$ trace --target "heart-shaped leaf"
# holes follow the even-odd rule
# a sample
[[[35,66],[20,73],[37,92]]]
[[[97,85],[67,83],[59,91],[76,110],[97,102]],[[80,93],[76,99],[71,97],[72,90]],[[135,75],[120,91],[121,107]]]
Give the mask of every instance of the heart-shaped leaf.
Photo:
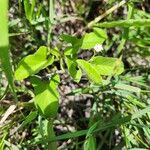
[[[107,39],[107,35],[105,30],[98,28],[94,28],[93,30],[95,31],[88,33],[87,33],[81,38],[80,39],[74,36],[66,35],[61,35],[61,38],[68,43],[71,43],[74,48],[76,49],[80,48],[84,49],[88,49],[95,48],[93,47],[97,44],[101,44]]]
[[[90,61],[90,62],[94,67],[95,65],[95,67],[97,71],[100,75],[113,75],[117,74],[117,75],[121,74],[124,70],[124,66],[122,61],[120,59],[109,57],[95,56],[97,57],[93,57]]]
[[[53,63],[54,59],[54,57],[52,56],[48,58],[47,57],[47,51],[48,51],[47,47],[43,46],[41,46],[37,51],[37,52],[31,55],[27,56],[21,60],[16,71],[15,72],[15,79],[17,80],[21,80],[39,72],[40,70],[45,68]]]
[[[59,77],[56,73],[56,75],[52,76],[50,80],[51,81],[43,81],[39,78],[35,76],[31,77],[31,82],[34,88],[35,92],[35,96],[34,101],[37,108],[41,115],[42,115],[46,118],[52,118],[56,116],[57,114],[58,107],[59,103],[59,98],[58,85],[60,81]]]
[[[94,32],[88,33],[87,33],[81,38],[80,43],[81,46],[79,46],[83,49],[89,49],[93,48],[96,44],[102,44],[105,40],[107,37],[107,35],[105,31],[101,29],[97,28],[94,28]]]
[[[97,84],[102,84],[102,78],[98,72],[97,72],[96,68],[95,68],[88,62],[84,60],[80,59],[78,59],[77,62],[79,66],[80,68],[81,66],[81,68],[86,74],[90,80]]]

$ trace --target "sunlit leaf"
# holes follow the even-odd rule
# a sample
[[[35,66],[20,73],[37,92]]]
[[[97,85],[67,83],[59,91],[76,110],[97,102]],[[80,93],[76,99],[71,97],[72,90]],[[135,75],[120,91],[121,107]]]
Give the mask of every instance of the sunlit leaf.
[[[58,107],[59,103],[59,93],[57,87],[58,89],[58,85],[60,81],[60,80],[58,75],[55,75],[51,77],[50,81],[43,81],[39,78],[34,76],[35,77],[31,77],[31,82],[34,88],[35,94],[35,96],[34,101],[37,108],[41,115],[42,115],[47,118],[52,118],[56,116],[57,114]]]
[[[8,11],[7,13],[8,9],[8,0],[4,0],[6,1],[0,1],[0,12],[1,10],[0,15],[0,57],[1,63],[3,70],[4,71],[10,86],[13,92],[15,97],[16,97],[14,87],[13,80],[12,65],[10,61],[9,46],[8,29]]]
[[[81,78],[82,74],[81,69],[80,71],[80,67],[78,70],[77,65],[77,61],[76,63],[75,59],[71,59],[69,56],[65,58],[69,73],[75,82],[79,82]]]
[[[35,6],[36,0],[24,0],[24,6],[26,17],[31,23],[33,17],[33,13]]]
[[[95,65],[95,67],[97,71],[100,75],[113,75],[117,74],[117,75],[121,74],[124,70],[124,66],[122,61],[116,58],[109,57],[95,56],[97,57],[93,57],[90,61],[90,62],[94,67]]]
[[[84,144],[84,150],[96,150],[96,141],[94,137],[93,136],[89,136],[86,140]]]
[[[52,57],[51,55],[48,59],[47,56],[47,51],[48,51],[47,47],[42,46],[42,47],[39,48],[36,53],[27,56],[21,60],[16,71],[15,72],[15,76],[16,80],[21,80],[28,77],[28,76],[38,73],[40,70],[45,68],[53,63],[54,59],[53,55]]]
[[[115,86],[115,88],[125,90],[132,92],[140,93],[141,89],[140,88],[129,85],[122,83],[117,83]]]
[[[84,60],[80,59],[78,59],[77,62],[79,66],[80,68],[81,66],[81,68],[86,74],[90,80],[97,84],[102,84],[102,78],[98,72],[95,67],[94,67],[88,62]]]
[[[129,27],[133,26],[138,27],[145,26],[149,27],[150,25],[150,19],[130,19],[128,20],[120,20],[116,21],[108,22],[99,23],[94,26],[99,27],[103,27],[107,28],[118,27]]]
[[[97,44],[101,44],[107,39],[107,35],[106,31],[99,28],[94,28],[93,30],[95,31],[88,33],[86,33],[82,38],[78,38],[74,36],[66,35],[61,35],[61,38],[68,43],[71,43],[74,48],[90,49],[94,47]]]
[[[64,53],[66,56],[71,55],[77,54],[78,50],[77,48],[71,47],[67,47],[64,51]]]
[[[105,40],[107,37],[107,35],[105,31],[101,29],[95,28],[94,31],[95,32],[87,33],[80,39],[80,45],[82,46],[79,46],[83,49],[89,49],[93,48],[96,44],[102,44]]]

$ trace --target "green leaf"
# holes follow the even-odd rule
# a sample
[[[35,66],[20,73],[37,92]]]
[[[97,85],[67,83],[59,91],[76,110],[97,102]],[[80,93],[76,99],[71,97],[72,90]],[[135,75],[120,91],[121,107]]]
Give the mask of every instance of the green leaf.
[[[95,24],[96,27],[113,28],[111,27],[132,27],[130,26],[141,27],[145,26],[149,27],[150,25],[150,19],[130,19],[128,20],[123,20],[108,22],[106,22]]]
[[[54,57],[53,56],[49,58],[47,58],[47,51],[48,51],[47,47],[41,46],[37,51],[37,52],[31,55],[27,56],[21,60],[16,71],[15,72],[15,76],[16,80],[21,80],[39,72],[40,70],[45,68],[53,63],[54,59]]]
[[[22,123],[20,127],[21,128],[25,127],[26,125],[32,122],[32,120],[34,120],[37,116],[37,111],[32,111],[34,112],[30,112],[30,113],[25,119]]]
[[[79,43],[79,39],[77,37],[65,34],[62,34],[60,37],[61,39],[68,43],[71,43],[73,47],[78,41]]]
[[[124,117],[121,117],[120,114],[116,114],[112,119],[107,122],[103,121],[99,121],[99,125],[97,127],[91,134],[101,131],[103,131],[109,128],[115,127],[118,126],[125,124],[131,124],[130,121],[135,119],[140,118],[144,115],[150,112],[150,106],[145,107],[147,108],[141,109],[137,111],[132,115],[128,115]],[[76,132],[64,134],[61,135],[56,137],[56,138],[50,140],[50,139],[47,141],[56,141],[63,140],[67,139],[74,138],[85,135],[87,134],[89,130],[88,129],[86,130],[76,131]],[[38,144],[42,143],[41,142],[41,141],[42,140],[38,141]],[[89,128],[93,128],[92,126]],[[95,127],[95,124],[94,125]]]
[[[94,137],[93,136],[89,136],[86,140],[84,144],[84,150],[96,150],[96,142]]]
[[[130,148],[132,149],[128,149],[131,150],[149,150],[145,148]]]
[[[107,35],[106,31],[104,29],[96,28],[97,27],[93,28],[95,34],[98,34],[96,35],[105,39],[109,38],[107,36]]]
[[[136,38],[134,37],[129,40],[137,45],[137,46],[142,47],[148,47],[150,44],[150,39],[146,39]]]
[[[81,77],[82,75],[82,73],[80,69],[81,68],[77,69],[77,63],[75,60],[76,59],[73,59],[68,56],[66,56],[65,59],[69,73],[75,82],[80,82]]]
[[[105,31],[101,29],[97,28],[94,28],[94,32],[88,33],[87,33],[81,38],[79,43],[78,44],[80,43],[81,46],[79,46],[83,49],[89,49],[93,48],[96,44],[102,44],[105,40],[107,37],[107,35]]]
[[[132,92],[140,93],[141,91],[141,89],[140,88],[129,85],[122,83],[117,83],[114,87],[118,89],[126,90]]]
[[[57,58],[61,57],[60,51],[59,51],[57,47],[53,49],[50,49],[50,53],[56,57]]]
[[[131,102],[134,106],[138,105],[137,106],[142,108],[146,107],[145,103],[142,102],[135,98],[135,97],[127,95],[127,98],[129,102]],[[122,92],[124,92],[123,90]]]
[[[24,6],[26,18],[31,22],[33,17],[33,13],[35,6],[36,0],[24,0]]]
[[[6,131],[3,136],[3,138],[1,135],[0,146],[0,150],[4,150],[5,143],[5,139],[7,135]]]
[[[107,36],[106,31],[98,28],[95,28],[93,29],[94,31],[90,33],[86,33],[81,39],[76,38],[78,37],[67,35],[61,35],[61,38],[68,43],[71,43],[74,48],[90,49],[94,47],[97,44],[102,44],[107,38]]]
[[[97,57],[93,57],[90,61],[91,64],[96,68],[97,72],[101,75],[113,75],[117,74],[117,75],[121,74],[124,70],[124,66],[122,61],[120,59],[109,57],[95,56]]]
[[[64,51],[64,53],[67,57],[69,55],[73,55],[77,54],[78,49],[73,47],[67,47]]]
[[[1,11],[0,16],[1,23],[0,24],[0,34],[1,32],[0,41],[0,46],[2,47],[7,46],[7,48],[9,44],[8,33],[8,15],[7,17],[8,13],[8,0],[4,1],[1,1],[0,3],[0,7]]]
[[[96,69],[97,68],[95,68],[88,62],[84,60],[80,59],[78,59],[77,62],[79,66],[80,68],[81,66],[81,68],[86,74],[90,80],[97,84],[102,84],[102,78]]]
[[[12,90],[15,97],[16,97],[15,92],[13,80],[13,78],[12,65],[10,61],[9,49],[9,45],[8,30],[8,11],[7,13],[8,9],[8,0],[4,0],[6,1],[0,1],[0,23],[1,21],[0,26],[0,58],[3,71],[4,71],[10,86]]]
[[[135,18],[150,18],[150,14],[149,13],[139,9],[135,9],[134,7],[134,11],[135,13],[134,14]]]
[[[39,78],[34,76],[35,77],[31,77],[31,82],[34,88],[35,94],[35,96],[34,101],[37,108],[41,115],[45,117],[46,118],[52,118],[56,116],[57,114],[58,107],[59,103],[59,93],[57,89],[60,81],[59,77],[56,73],[56,75],[52,76],[50,80],[51,81],[43,81]]]
[[[146,82],[146,78],[143,76],[138,76],[132,77],[134,76],[130,76],[126,75],[128,76],[123,76],[122,79],[123,79],[130,82],[143,86],[149,88],[149,87]]]
[[[135,119],[140,118],[144,115],[150,112],[150,105],[147,105],[146,108],[140,110],[135,112],[132,116],[132,119]]]

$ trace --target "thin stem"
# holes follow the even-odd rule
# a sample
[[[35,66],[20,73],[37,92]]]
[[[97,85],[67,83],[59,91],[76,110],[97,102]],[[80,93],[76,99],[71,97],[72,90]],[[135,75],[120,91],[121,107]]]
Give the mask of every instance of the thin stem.
[[[55,134],[53,128],[53,121],[51,118],[49,121],[48,119],[47,131],[48,135],[48,139],[50,139],[50,140],[54,138],[55,136]],[[48,142],[48,150],[57,150],[57,144],[54,140],[53,142]]]
[[[126,0],[122,0],[121,2],[115,5],[111,8],[106,11],[106,12],[101,15],[97,17],[92,21],[88,23],[86,28],[90,28],[96,23],[97,23],[105,17],[110,14],[117,9],[123,5],[128,1]]]
[[[129,28],[124,28],[124,31],[123,32],[121,41],[117,49],[117,55],[119,56],[122,52],[128,38],[129,30]],[[130,5],[128,5],[128,9],[127,20],[131,19],[133,14],[133,7]]]
[[[48,25],[48,29],[47,42],[47,46],[50,46],[51,37],[52,27],[54,23],[54,1],[53,0],[49,0],[49,14]]]

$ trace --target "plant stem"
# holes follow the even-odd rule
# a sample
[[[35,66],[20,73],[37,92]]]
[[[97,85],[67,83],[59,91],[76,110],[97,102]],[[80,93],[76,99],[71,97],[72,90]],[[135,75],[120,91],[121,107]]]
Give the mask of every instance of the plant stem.
[[[52,27],[54,23],[54,1],[53,0],[49,0],[49,14],[48,25],[48,29],[47,42],[47,46],[49,47],[50,46],[51,38]]]
[[[48,139],[52,139],[56,136],[55,135],[53,128],[53,121],[51,118],[49,121],[48,119],[47,131],[48,135]],[[57,150],[57,145],[55,141],[51,142],[48,142],[48,150]]]
[[[104,13],[101,15],[97,17],[92,21],[88,23],[86,28],[90,28],[96,23],[97,23],[105,17],[117,9],[123,5],[128,1],[126,0],[122,0],[122,1],[115,5],[109,9]]]
[[[128,38],[129,30],[129,28],[124,28],[124,31],[123,32],[121,41],[117,49],[117,54],[118,56],[122,53],[124,46],[125,45]],[[130,5],[128,5],[128,11],[127,20],[131,19],[133,14],[133,7]]]

